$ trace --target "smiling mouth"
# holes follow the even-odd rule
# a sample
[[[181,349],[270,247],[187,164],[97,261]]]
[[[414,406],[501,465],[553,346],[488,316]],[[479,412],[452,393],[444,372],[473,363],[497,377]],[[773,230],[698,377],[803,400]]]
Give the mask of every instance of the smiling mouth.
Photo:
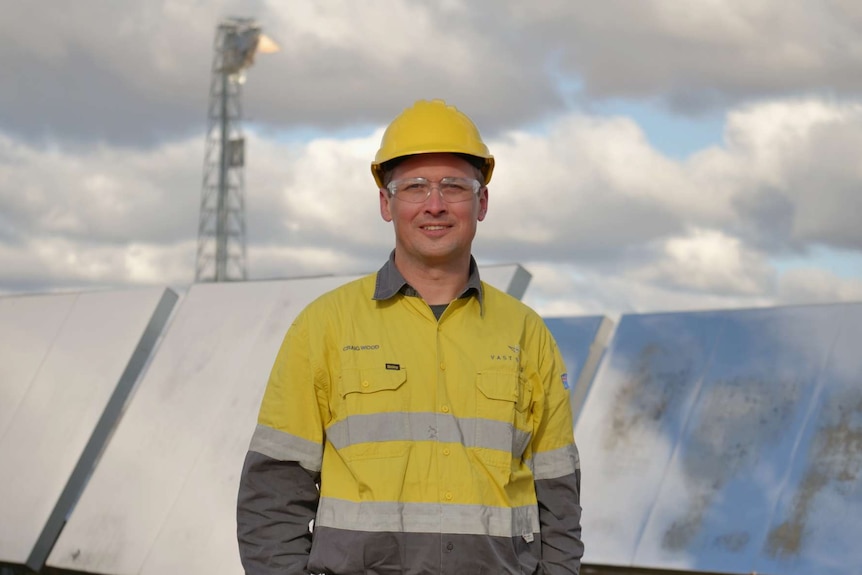
[[[439,225],[428,225],[426,226],[422,226],[420,227],[424,230],[431,231],[435,231],[442,230],[447,228],[447,226]]]

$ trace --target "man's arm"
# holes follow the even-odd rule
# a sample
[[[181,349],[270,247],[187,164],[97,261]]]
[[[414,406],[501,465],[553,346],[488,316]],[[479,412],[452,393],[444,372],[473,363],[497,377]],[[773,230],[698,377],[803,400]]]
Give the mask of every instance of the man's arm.
[[[584,548],[581,538],[580,473],[578,468],[575,472],[551,479],[539,479],[535,483],[539,512],[542,546],[542,573],[548,575],[578,575]]]
[[[305,574],[311,545],[310,521],[315,517],[319,496],[316,484],[319,476],[304,469],[295,461],[281,461],[250,450],[246,457],[241,476],[237,508],[237,531],[241,560],[247,575],[295,575]]]
[[[581,537],[580,468],[579,454],[574,438],[568,388],[565,384],[565,366],[556,344],[546,327],[540,336],[543,351],[538,368],[538,374],[544,391],[542,405],[533,440],[533,466],[542,545],[541,573],[545,575],[578,575],[584,548]]]
[[[303,575],[307,573],[307,564],[312,542],[309,524],[315,516],[319,499],[318,484],[320,480],[324,438],[323,425],[328,412],[326,371],[315,368],[315,354],[311,351],[305,314],[300,314],[287,333],[277,356],[262,400],[257,424],[242,471],[237,504],[237,533],[241,559],[247,575]]]

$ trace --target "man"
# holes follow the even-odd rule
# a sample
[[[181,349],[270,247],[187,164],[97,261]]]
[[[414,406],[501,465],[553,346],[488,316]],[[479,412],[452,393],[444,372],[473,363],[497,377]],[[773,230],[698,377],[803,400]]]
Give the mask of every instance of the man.
[[[325,294],[302,311],[289,329],[273,367],[243,470],[238,501],[238,535],[243,565],[249,575],[322,573],[333,574],[578,574],[581,557],[578,454],[573,438],[564,364],[553,339],[538,315],[521,302],[482,282],[470,250],[478,223],[486,217],[494,160],[469,117],[440,100],[417,102],[389,124],[371,170],[378,186],[381,215],[395,230],[395,249],[379,272]]]

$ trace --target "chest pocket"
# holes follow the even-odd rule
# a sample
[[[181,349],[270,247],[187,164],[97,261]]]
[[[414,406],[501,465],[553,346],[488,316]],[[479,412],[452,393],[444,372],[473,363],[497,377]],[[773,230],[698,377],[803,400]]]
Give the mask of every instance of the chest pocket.
[[[531,436],[529,424],[529,408],[531,397],[530,388],[521,381],[517,372],[484,371],[477,374],[476,387],[476,430],[475,437],[477,450],[482,460],[493,465],[509,468],[513,459],[519,459],[526,448]]]
[[[400,456],[407,450],[409,435],[409,417],[406,411],[409,404],[409,394],[406,370],[387,370],[383,368],[345,370],[342,375],[340,390],[343,417],[338,426],[338,433],[347,435],[336,441],[344,458],[350,460]]]
[[[518,385],[519,381],[518,374],[513,372],[499,372],[490,371],[478,373],[476,385],[478,391],[477,402],[477,417],[514,423],[513,418],[519,395]]]
[[[407,392],[402,388],[407,380],[406,370],[389,370],[382,368],[368,368],[366,369],[346,369],[342,376],[341,395],[345,405],[345,411],[348,416],[373,414],[382,412],[403,411],[407,405]]]

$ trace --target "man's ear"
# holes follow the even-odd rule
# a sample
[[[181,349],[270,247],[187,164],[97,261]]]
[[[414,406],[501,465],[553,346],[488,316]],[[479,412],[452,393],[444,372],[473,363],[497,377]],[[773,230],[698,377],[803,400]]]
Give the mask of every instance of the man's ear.
[[[386,189],[381,188],[379,192],[380,205],[380,209],[381,217],[387,222],[391,222],[393,218],[390,209],[390,199],[388,193]]]
[[[486,186],[480,193],[479,200],[479,204],[478,221],[483,221],[486,217],[488,206],[488,190]]]

